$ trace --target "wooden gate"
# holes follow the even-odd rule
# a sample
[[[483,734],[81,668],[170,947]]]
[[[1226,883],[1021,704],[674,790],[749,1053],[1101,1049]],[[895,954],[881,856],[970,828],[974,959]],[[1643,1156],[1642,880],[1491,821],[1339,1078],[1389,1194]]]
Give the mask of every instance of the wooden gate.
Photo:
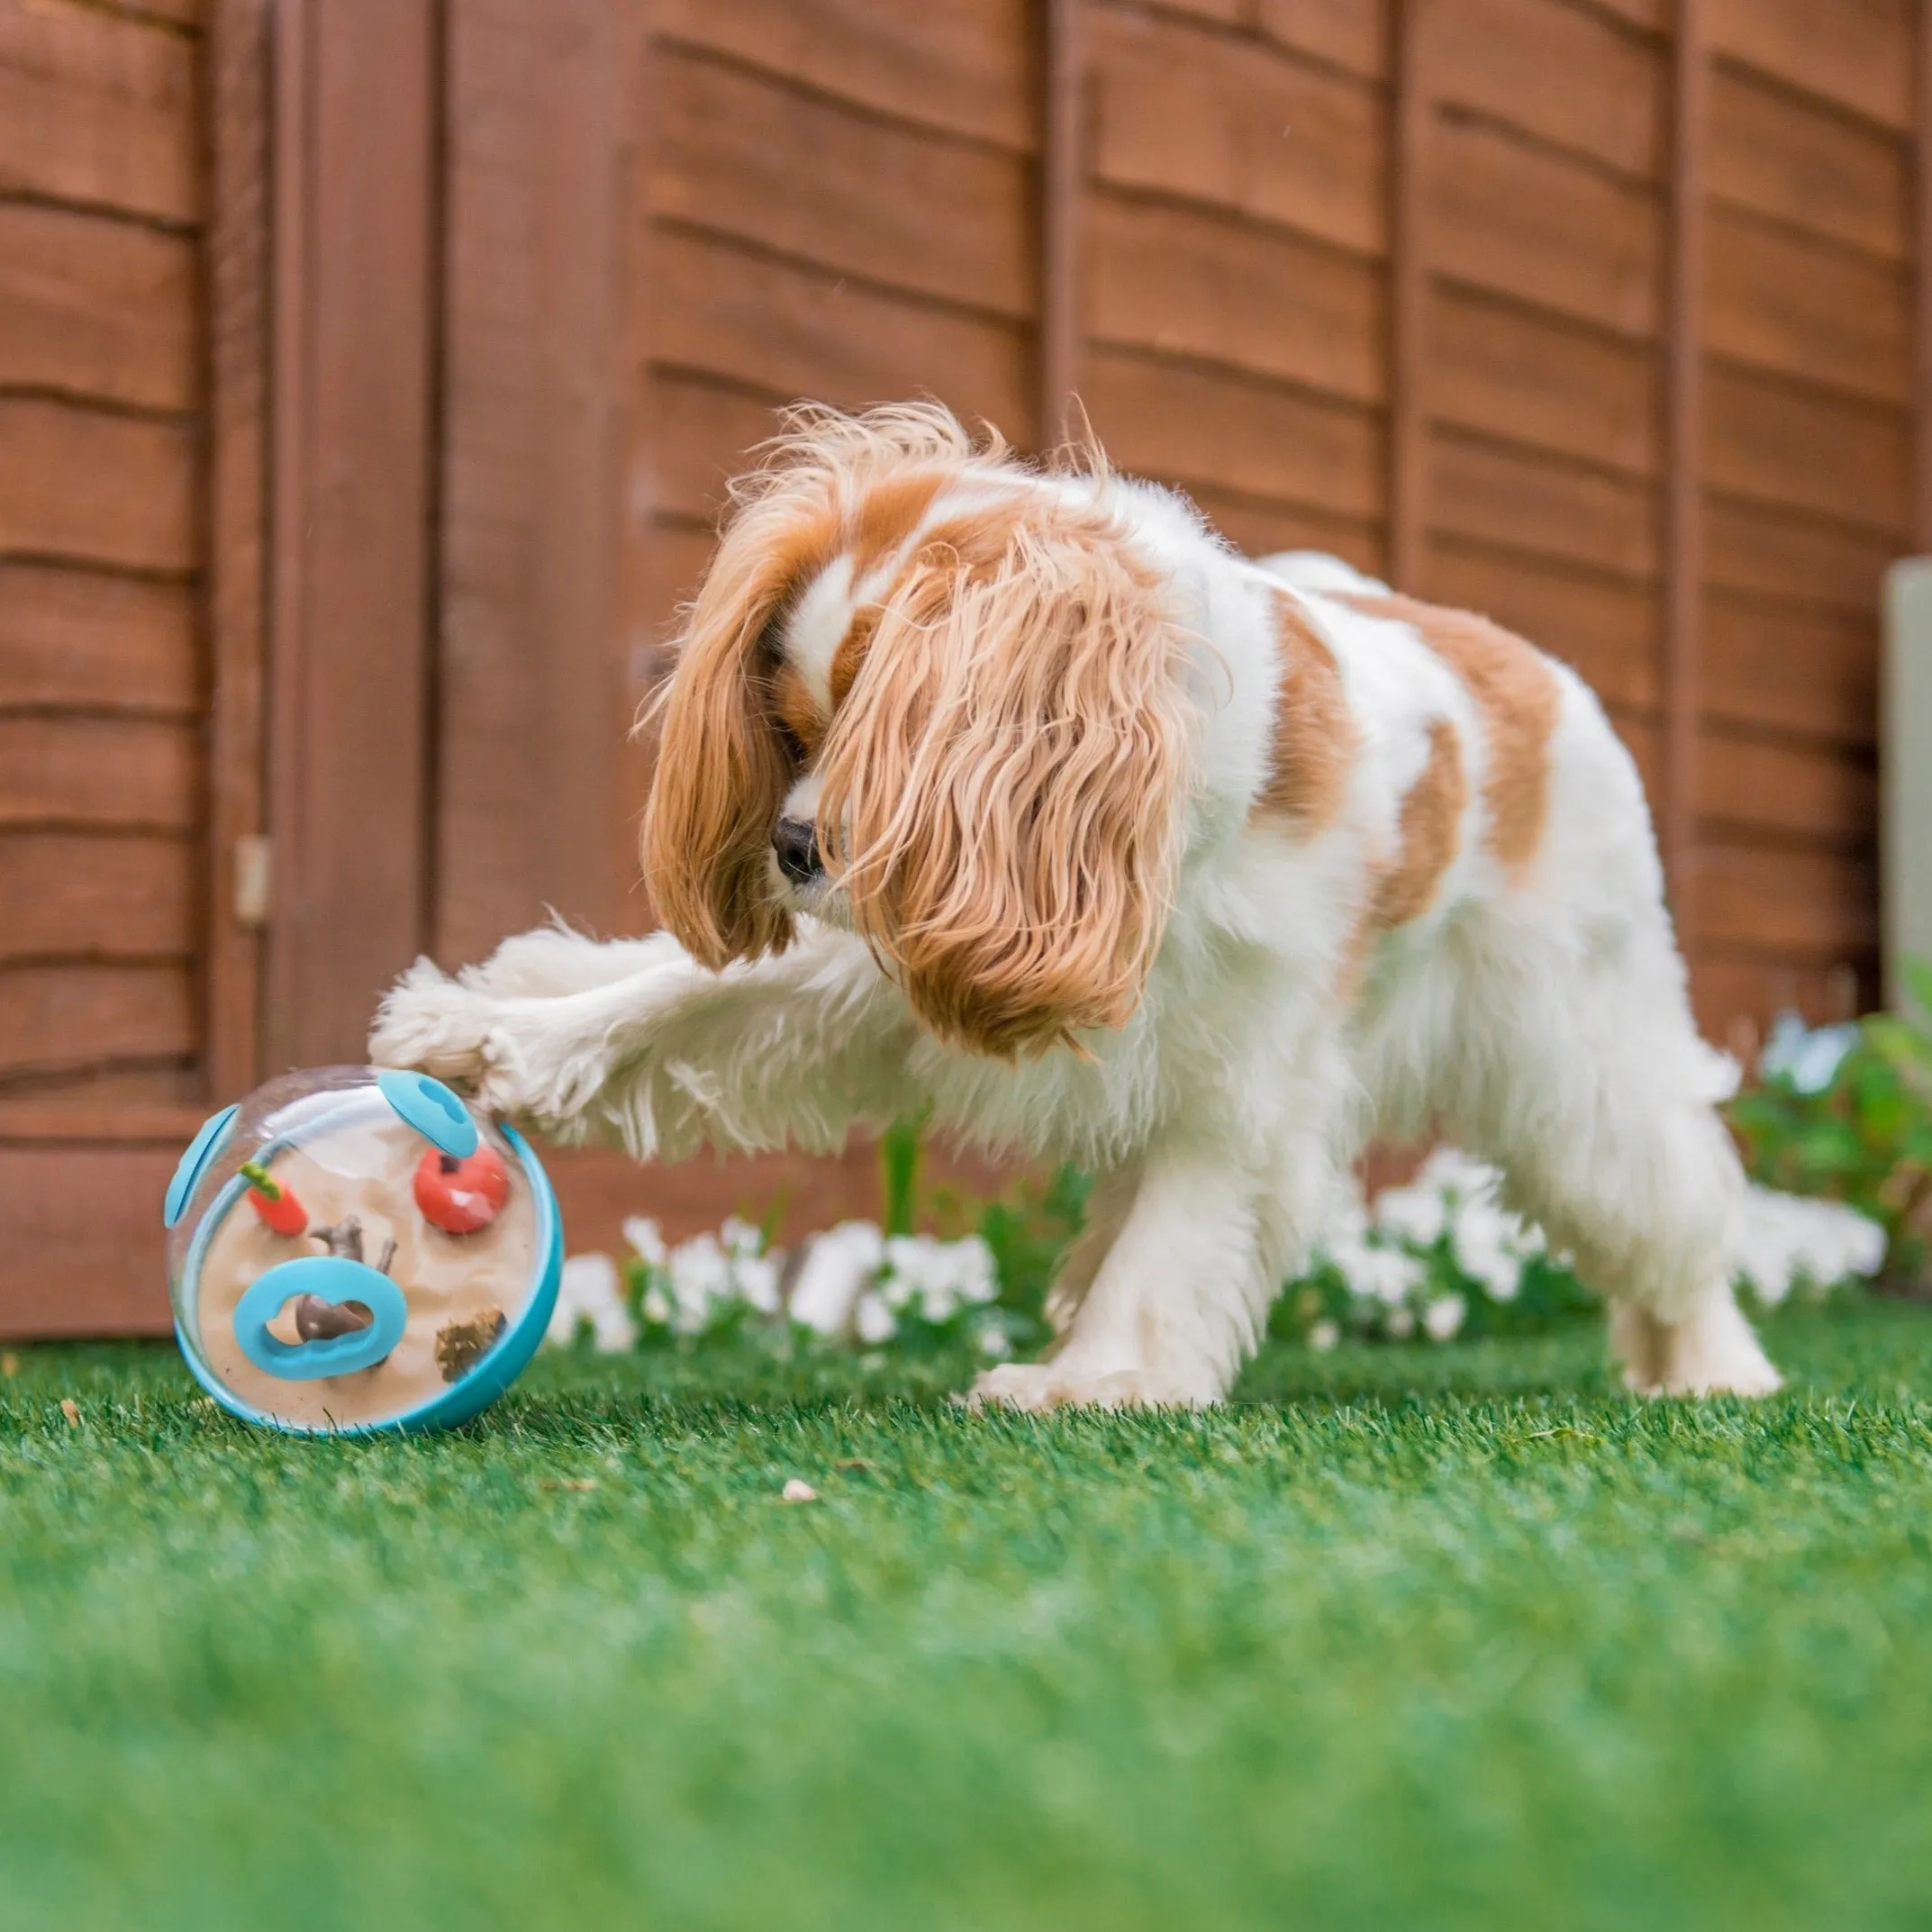
[[[0,0],[0,1332],[152,1329],[163,1317],[154,1208],[176,1147],[207,1108],[277,1066],[356,1057],[375,990],[420,950],[454,965],[551,907],[606,931],[646,922],[630,848],[644,773],[627,724],[661,670],[670,610],[701,569],[723,479],[793,395],[857,403],[930,391],[1037,447],[1077,393],[1118,462],[1182,485],[1245,547],[1317,544],[1523,628],[1593,680],[1652,785],[1706,1030],[1741,1044],[1782,1003],[1819,1014],[1875,991],[1874,678],[1879,574],[1894,554],[1927,546],[1924,22],[1906,0]],[[578,1236],[608,1239],[621,1207],[698,1222],[789,1184],[822,1216],[866,1199],[865,1158],[651,1176],[592,1158],[563,1164]]]

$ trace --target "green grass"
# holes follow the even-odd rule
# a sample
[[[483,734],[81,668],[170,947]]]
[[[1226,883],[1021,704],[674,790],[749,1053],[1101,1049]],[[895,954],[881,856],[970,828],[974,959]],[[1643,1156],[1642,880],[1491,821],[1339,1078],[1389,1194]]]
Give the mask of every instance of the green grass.
[[[253,1434],[210,1409],[163,1350],[32,1349],[0,1388],[0,1926],[30,1927],[618,1926],[821,1927],[1906,1927],[1932,1918],[1932,1317],[1871,1307],[1784,1316],[1770,1330],[1794,1387],[1767,1405],[1640,1406],[1610,1392],[1592,1333],[1432,1349],[1270,1352],[1227,1410],[1200,1418],[970,1419],[943,1401],[962,1365],[781,1365],[746,1352],[606,1362],[547,1357],[478,1425],[435,1442],[305,1443]],[[820,1489],[812,1506],[777,1500],[792,1475]]]

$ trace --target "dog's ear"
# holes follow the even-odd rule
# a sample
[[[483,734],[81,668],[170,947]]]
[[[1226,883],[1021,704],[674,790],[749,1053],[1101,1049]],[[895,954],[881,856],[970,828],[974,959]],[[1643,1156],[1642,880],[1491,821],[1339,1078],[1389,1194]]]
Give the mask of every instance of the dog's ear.
[[[1182,646],[1159,572],[1132,553],[1118,523],[1099,509],[1029,496],[966,514],[930,536],[882,611],[865,664],[821,756],[820,840],[848,895],[856,927],[894,971],[917,1016],[941,1039],[1006,1058],[1071,1039],[1079,1029],[1122,1025],[1137,1006],[1170,903],[1190,746],[1191,711],[1179,684]]]
[[[747,510],[728,531],[690,611],[674,673],[658,703],[659,745],[639,839],[644,878],[659,919],[697,960],[716,970],[730,960],[783,949],[792,938],[792,920],[766,884],[770,832],[794,774],[774,710],[770,630],[791,596],[831,555],[837,524],[827,512],[810,512],[776,493]]]

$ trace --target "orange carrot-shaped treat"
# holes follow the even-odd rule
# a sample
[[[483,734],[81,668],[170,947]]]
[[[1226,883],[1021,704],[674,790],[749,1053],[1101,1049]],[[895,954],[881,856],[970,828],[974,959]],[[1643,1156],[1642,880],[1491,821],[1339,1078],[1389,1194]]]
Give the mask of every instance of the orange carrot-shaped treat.
[[[250,1182],[249,1200],[259,1217],[274,1233],[286,1237],[297,1237],[307,1231],[308,1214],[292,1191],[274,1179],[260,1163],[250,1161],[242,1163],[239,1172]]]

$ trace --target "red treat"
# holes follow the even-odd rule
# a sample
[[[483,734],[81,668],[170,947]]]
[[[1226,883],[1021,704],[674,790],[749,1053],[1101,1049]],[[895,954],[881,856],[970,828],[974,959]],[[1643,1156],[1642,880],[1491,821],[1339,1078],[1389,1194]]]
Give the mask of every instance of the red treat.
[[[276,1235],[293,1238],[304,1234],[308,1227],[307,1212],[293,1192],[274,1179],[258,1162],[244,1162],[239,1170],[251,1183],[249,1198],[259,1217]]]
[[[501,1156],[486,1144],[479,1144],[475,1152],[464,1159],[431,1149],[424,1155],[416,1170],[413,1187],[417,1204],[427,1221],[452,1236],[474,1233],[492,1223],[505,1204],[510,1193],[510,1175]]]

